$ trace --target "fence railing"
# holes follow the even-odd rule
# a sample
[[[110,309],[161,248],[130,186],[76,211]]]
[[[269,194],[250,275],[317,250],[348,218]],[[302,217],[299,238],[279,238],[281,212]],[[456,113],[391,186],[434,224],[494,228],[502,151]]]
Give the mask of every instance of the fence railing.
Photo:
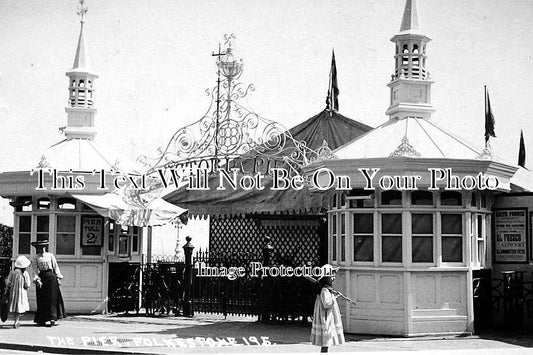
[[[533,281],[524,281],[525,271],[503,271],[495,279],[490,275],[484,275],[473,279],[474,292],[475,318],[479,328],[504,327],[507,329],[521,329],[525,328],[527,324],[532,325],[533,319]]]
[[[312,314],[316,292],[314,284],[301,277],[274,277],[252,271],[252,264],[260,262],[264,266],[273,266],[270,259],[274,249],[271,245],[269,238],[265,238],[265,245],[259,253],[217,254],[199,251],[194,255],[190,236],[185,247],[185,261],[176,260],[171,257],[157,257],[158,262],[140,264],[123,270],[120,279],[125,281],[113,291],[109,300],[109,311],[126,312],[133,311],[137,313],[144,307],[147,315],[178,315],[193,316],[195,312],[215,313],[225,315],[234,315],[257,316],[262,322],[281,322],[306,321]]]

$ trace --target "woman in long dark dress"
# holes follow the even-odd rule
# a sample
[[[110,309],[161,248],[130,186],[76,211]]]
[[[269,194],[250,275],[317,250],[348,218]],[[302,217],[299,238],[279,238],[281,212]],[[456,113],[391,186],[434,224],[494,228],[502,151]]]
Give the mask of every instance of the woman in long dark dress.
[[[57,325],[57,320],[65,317],[63,301],[59,287],[60,281],[63,277],[61,273],[55,257],[52,253],[46,252],[45,249],[49,244],[47,240],[32,242],[32,244],[36,249],[35,263],[33,263],[34,273],[34,281],[36,285],[37,305],[37,310],[35,316],[34,322],[41,326],[47,325],[52,326]]]

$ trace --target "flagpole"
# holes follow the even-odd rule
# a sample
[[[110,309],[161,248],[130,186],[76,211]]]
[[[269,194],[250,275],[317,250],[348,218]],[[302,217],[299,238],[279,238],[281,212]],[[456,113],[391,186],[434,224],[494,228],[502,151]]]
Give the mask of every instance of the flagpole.
[[[487,107],[487,87],[488,86],[484,85],[484,109],[485,121],[486,123]],[[485,148],[489,147],[488,146],[488,141],[490,138],[490,136],[485,136]],[[485,133],[486,135],[486,132]]]

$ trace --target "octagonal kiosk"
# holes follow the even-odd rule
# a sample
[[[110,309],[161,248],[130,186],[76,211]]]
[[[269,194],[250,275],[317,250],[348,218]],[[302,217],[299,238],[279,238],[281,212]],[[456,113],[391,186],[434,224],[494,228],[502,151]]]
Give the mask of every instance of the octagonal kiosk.
[[[430,39],[419,32],[415,1],[407,0],[400,32],[391,39],[395,44],[395,71],[389,84],[391,97],[387,113],[389,120],[373,130],[334,151],[335,159],[314,162],[304,170],[312,178],[315,189],[334,190],[328,213],[328,259],[331,264],[340,267],[335,287],[357,302],[356,306],[348,304],[341,305],[345,331],[357,333],[386,334],[410,336],[427,334],[468,333],[473,332],[473,271],[491,267],[491,211],[495,193],[509,190],[509,182],[517,168],[495,158],[487,145],[486,149],[477,149],[439,127],[431,118],[431,80],[426,68],[426,46]]]

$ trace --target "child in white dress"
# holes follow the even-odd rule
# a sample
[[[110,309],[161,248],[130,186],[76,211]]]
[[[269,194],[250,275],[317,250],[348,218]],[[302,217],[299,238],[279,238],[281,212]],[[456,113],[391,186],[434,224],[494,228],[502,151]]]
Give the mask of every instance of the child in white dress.
[[[14,313],[14,328],[19,328],[19,323],[20,315],[24,313],[30,309],[28,300],[27,291],[31,284],[30,277],[26,269],[32,262],[24,256],[19,256],[16,260],[14,269],[10,271],[8,278],[6,280],[6,291],[9,290],[8,300],[9,298],[9,306],[8,308],[10,313]]]
[[[333,345],[340,345],[345,343],[341,316],[338,304],[336,300],[337,296],[332,287],[337,269],[326,263],[322,268],[322,277],[318,280],[321,287],[320,292],[317,296],[315,301],[311,335],[311,343],[321,347],[321,352],[328,352],[328,348]]]

